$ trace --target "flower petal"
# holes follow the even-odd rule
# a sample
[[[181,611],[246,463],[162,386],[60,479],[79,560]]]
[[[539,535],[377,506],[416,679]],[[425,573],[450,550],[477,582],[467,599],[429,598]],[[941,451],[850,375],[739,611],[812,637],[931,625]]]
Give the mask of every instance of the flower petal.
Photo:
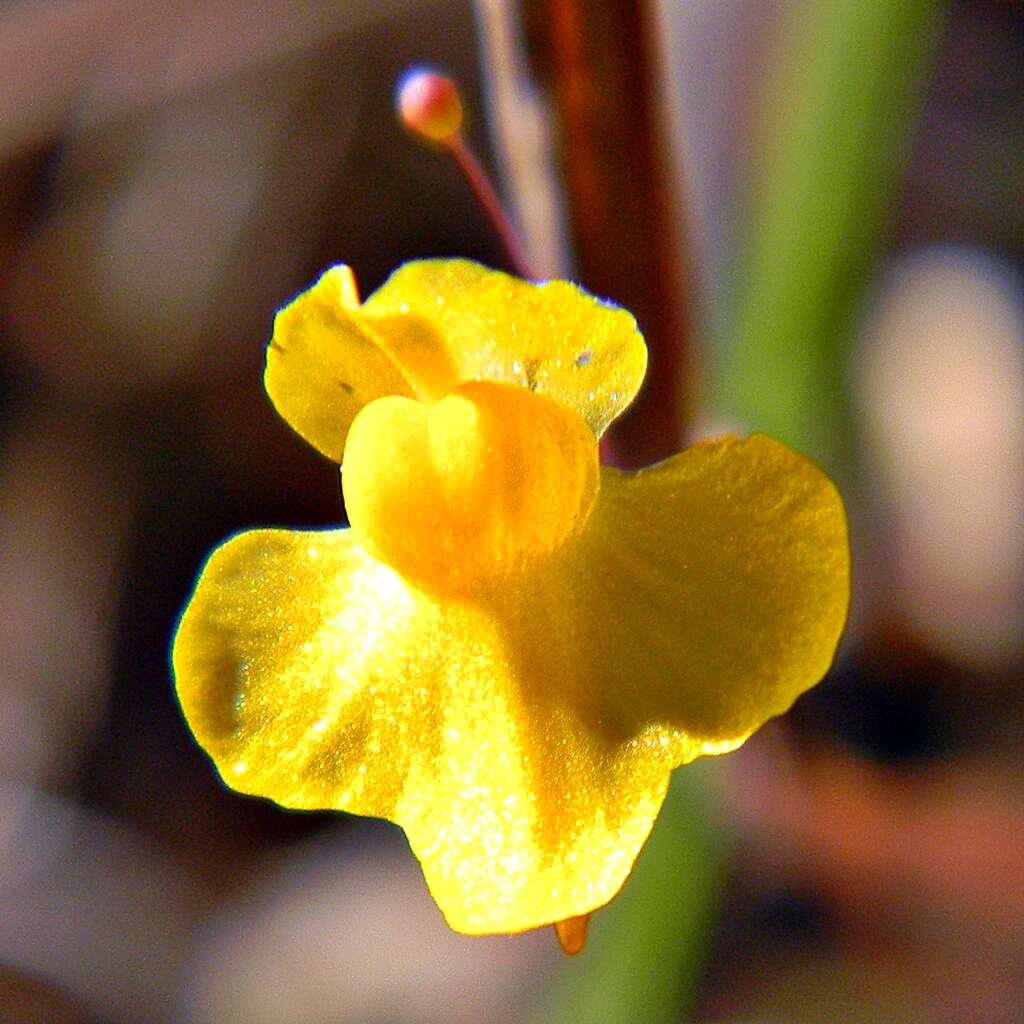
[[[700,445],[634,475],[604,469],[601,494],[578,555],[577,618],[591,630],[586,648],[592,685],[601,689],[607,727],[614,720],[623,735],[641,735],[654,722],[659,739],[677,763],[700,753],[716,753],[735,748],[767,719],[786,711],[799,694],[819,681],[829,668],[847,615],[849,596],[849,554],[846,521],[841,499],[829,478],[805,458],[767,437],[731,438]]]
[[[265,388],[278,411],[294,430],[332,460],[340,463],[348,430],[356,412],[375,398],[394,394],[433,402],[468,381],[485,380],[515,384],[543,393],[580,413],[597,436],[629,405],[641,384],[646,366],[646,347],[630,313],[597,300],[574,285],[559,280],[535,285],[465,260],[425,260],[406,264],[360,307],[351,270],[336,265],[277,314],[267,356]]]
[[[324,273],[316,284],[281,310],[275,319],[273,336],[267,350],[264,384],[279,414],[302,437],[330,459],[340,463],[349,426],[356,413],[373,399],[389,394],[411,396],[412,390],[400,371],[362,324],[354,280],[348,266],[335,266]]]
[[[442,346],[458,381],[487,380],[517,384],[550,396],[580,413],[597,436],[630,404],[641,384],[646,366],[646,348],[631,313],[599,300],[567,281],[533,284],[463,259],[413,261],[402,266],[364,304],[361,310],[395,360],[414,375],[424,353]]]
[[[672,765],[735,746],[767,718],[782,711],[828,669],[849,601],[846,524],[835,487],[811,463],[765,437],[704,445],[633,476],[606,469],[596,507],[579,541],[549,563],[466,601],[431,598],[361,551],[349,531],[318,533],[260,531],[239,535],[212,555],[179,627],[173,657],[179,695],[191,726],[230,786],[297,808],[334,808],[389,818],[403,826],[438,903],[452,927],[470,933],[515,931],[587,913],[613,897],[626,877],[658,813]]]
[[[391,817],[402,790],[409,759],[428,723],[442,713],[433,690],[407,684],[406,643],[432,627],[437,615],[390,570],[369,558],[354,542],[349,530],[317,531],[256,530],[237,535],[215,551],[204,568],[177,630],[172,655],[178,695],[190,726],[230,787],[297,808],[340,808]],[[369,774],[372,780],[372,797],[362,793]]]
[[[190,725],[230,786],[297,808],[334,808],[391,818],[404,827],[436,900],[454,929],[472,933],[517,931],[584,913],[608,901],[622,884],[658,813],[669,772],[635,745],[622,745],[577,720],[575,706],[562,700],[550,674],[564,669],[573,638],[558,629],[570,614],[555,576],[548,594],[541,579],[531,576],[530,593],[544,592],[556,618],[548,646],[528,652],[511,640],[523,611],[513,590],[503,589],[502,621],[490,610],[457,602],[435,603],[361,552],[347,531],[324,533],[257,531],[235,537],[212,555],[178,629],[173,656],[179,696]]]
[[[343,490],[349,523],[366,550],[421,588],[436,593],[465,593],[498,578],[530,572],[532,564],[566,545],[581,530],[595,499],[600,475],[597,440],[581,417],[556,401],[514,386],[486,381],[468,382],[431,405],[395,396],[376,400],[354,419],[346,445]]]

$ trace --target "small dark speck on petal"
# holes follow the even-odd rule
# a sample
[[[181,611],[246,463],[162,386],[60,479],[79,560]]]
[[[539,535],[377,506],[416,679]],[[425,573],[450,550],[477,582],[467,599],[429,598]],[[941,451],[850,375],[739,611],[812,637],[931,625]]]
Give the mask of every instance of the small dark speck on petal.
[[[592,357],[592,350],[587,349],[578,354],[575,360],[575,365],[578,367],[585,367],[590,361]]]

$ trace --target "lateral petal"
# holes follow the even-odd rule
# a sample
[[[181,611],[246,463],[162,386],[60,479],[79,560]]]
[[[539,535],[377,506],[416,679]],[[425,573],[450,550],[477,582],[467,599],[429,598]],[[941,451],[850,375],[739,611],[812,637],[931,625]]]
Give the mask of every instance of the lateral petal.
[[[841,498],[829,478],[809,460],[763,435],[743,439],[729,438],[695,446],[653,467],[630,474],[607,468],[602,471],[601,495],[582,540],[576,568],[578,621],[589,625],[588,660],[590,677],[602,695],[603,711],[624,735],[640,735],[654,723],[677,764],[699,753],[719,753],[736,747],[766,720],[787,710],[798,695],[819,681],[830,666],[847,616],[850,588],[847,525]]]
[[[256,531],[239,535],[216,551],[204,570],[175,638],[173,658],[179,696],[189,723],[229,786],[295,808],[333,808],[389,818],[404,827],[436,900],[453,928],[470,933],[517,931],[588,912],[613,897],[625,879],[662,803],[669,770],[635,744],[624,744],[578,720],[575,702],[565,699],[556,682],[574,651],[558,572],[546,582],[537,575],[524,591],[505,588],[499,607],[433,601],[364,554],[347,531],[316,533]],[[516,641],[520,618],[534,615],[518,603],[539,593],[554,615],[551,644],[527,651]]]

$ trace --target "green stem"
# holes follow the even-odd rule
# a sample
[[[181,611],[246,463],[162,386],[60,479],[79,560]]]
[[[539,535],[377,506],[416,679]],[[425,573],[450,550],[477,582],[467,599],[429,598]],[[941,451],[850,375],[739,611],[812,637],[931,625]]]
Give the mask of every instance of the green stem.
[[[944,18],[946,0],[829,0],[793,5],[793,17],[780,36],[754,142],[756,158],[736,260],[737,269],[718,318],[725,350],[713,386],[716,408],[744,429],[764,431],[819,459],[832,472],[845,468],[847,408],[843,377],[853,317],[871,283],[874,264],[882,248]]]

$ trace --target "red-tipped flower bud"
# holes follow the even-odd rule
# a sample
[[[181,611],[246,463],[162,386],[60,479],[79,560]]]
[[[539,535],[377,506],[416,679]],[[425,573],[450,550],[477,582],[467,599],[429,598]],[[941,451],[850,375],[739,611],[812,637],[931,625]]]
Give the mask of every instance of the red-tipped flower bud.
[[[405,126],[413,132],[435,142],[445,142],[459,134],[462,121],[462,105],[458,90],[452,79],[429,69],[413,68],[404,74],[399,82],[396,94],[398,113]]]

